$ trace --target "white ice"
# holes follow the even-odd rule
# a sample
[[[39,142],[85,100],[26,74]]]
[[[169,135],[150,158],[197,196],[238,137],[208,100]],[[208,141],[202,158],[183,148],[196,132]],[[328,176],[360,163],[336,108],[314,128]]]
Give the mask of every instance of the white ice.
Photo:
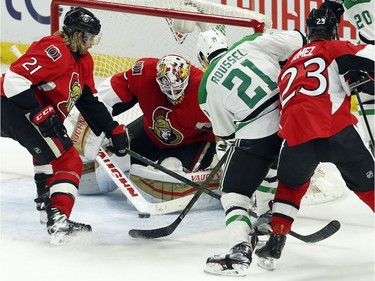
[[[121,192],[117,191],[106,195],[94,196],[78,196],[71,218],[76,221],[91,224],[93,228],[92,239],[65,246],[52,246],[48,243],[50,238],[44,226],[39,223],[39,215],[35,209],[34,199],[36,191],[33,181],[31,158],[25,149],[11,139],[0,138],[1,216],[0,263],[0,279],[4,281],[69,280],[91,281],[138,280],[188,281],[213,280],[238,280],[239,277],[226,277],[210,275],[203,272],[206,258],[214,254],[219,254],[228,251],[224,228],[224,215],[222,210],[194,211],[188,214],[177,228],[170,236],[153,240],[139,240],[128,237],[128,231],[133,228],[145,229],[165,226],[177,219],[178,213],[144,219],[139,218],[135,209],[127,203]],[[335,218],[341,222],[341,228],[334,236],[315,244],[306,244],[289,235],[284,251],[275,271],[267,272],[256,266],[255,256],[248,275],[241,280],[262,281],[374,281],[374,214],[351,192],[347,190],[343,196],[335,201],[319,205],[309,206],[302,206],[298,217],[293,226],[293,230],[301,234],[308,234],[316,231]]]

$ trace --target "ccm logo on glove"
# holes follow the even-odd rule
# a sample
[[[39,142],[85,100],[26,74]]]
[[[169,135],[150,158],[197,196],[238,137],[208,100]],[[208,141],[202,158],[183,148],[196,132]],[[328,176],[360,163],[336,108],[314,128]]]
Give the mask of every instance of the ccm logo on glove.
[[[43,137],[67,138],[67,131],[65,127],[61,118],[57,115],[55,111],[51,105],[44,108],[39,108],[33,112],[30,113],[30,119],[39,129]]]
[[[52,106],[48,106],[46,107],[35,115],[33,118],[33,122],[36,124],[38,124],[44,121],[48,118],[51,113],[55,113],[55,112]]]

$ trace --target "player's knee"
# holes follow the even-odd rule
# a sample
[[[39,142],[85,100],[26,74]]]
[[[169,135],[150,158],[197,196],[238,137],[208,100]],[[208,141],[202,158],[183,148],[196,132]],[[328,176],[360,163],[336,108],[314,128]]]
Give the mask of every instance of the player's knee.
[[[82,174],[83,164],[79,154],[77,150],[73,147],[72,147],[64,153],[57,159],[51,162],[53,168],[55,181],[57,178],[61,178],[63,180],[69,180],[75,183],[78,188],[79,181]]]

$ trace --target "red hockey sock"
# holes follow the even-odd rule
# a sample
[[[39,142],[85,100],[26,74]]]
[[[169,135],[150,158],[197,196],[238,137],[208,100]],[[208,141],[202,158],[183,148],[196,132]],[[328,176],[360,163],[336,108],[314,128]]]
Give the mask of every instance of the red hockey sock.
[[[51,198],[51,207],[59,209],[61,211],[69,218],[74,204],[74,200],[73,197],[68,194],[63,194],[59,193],[57,194],[53,194]]]
[[[279,181],[275,196],[272,211],[273,211],[272,220],[272,225],[273,233],[286,235],[290,230],[293,222],[296,216],[300,206],[300,203],[309,186],[310,180],[300,187],[294,188],[287,186]]]

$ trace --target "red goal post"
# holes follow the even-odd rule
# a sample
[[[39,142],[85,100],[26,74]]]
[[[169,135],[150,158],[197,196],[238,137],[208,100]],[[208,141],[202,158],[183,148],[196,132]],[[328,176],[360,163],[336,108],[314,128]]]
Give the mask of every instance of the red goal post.
[[[255,32],[264,32],[265,28],[271,28],[264,25],[267,23],[251,18],[244,18],[222,15],[198,13],[170,8],[171,9],[152,7],[139,4],[143,1],[118,1],[120,2],[113,1],[109,2],[92,0],[93,1],[81,0],[51,0],[51,34],[52,34],[59,29],[59,8],[61,5],[74,6],[79,6],[87,8],[99,9],[110,11],[155,16],[166,18],[173,18],[187,20],[192,20],[211,23],[235,25],[253,28]]]

